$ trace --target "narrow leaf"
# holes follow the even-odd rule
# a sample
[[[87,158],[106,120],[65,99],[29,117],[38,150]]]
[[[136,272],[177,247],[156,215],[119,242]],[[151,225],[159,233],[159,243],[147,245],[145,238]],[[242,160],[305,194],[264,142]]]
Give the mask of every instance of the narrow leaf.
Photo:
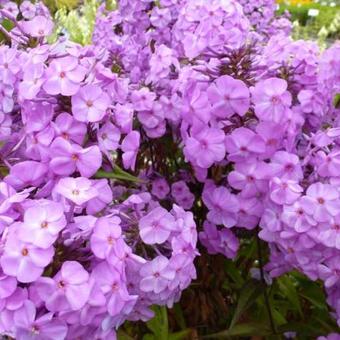
[[[252,279],[248,281],[247,281],[242,288],[240,293],[238,303],[232,320],[229,329],[232,329],[244,312],[254,303],[265,288],[261,282],[253,279]]]

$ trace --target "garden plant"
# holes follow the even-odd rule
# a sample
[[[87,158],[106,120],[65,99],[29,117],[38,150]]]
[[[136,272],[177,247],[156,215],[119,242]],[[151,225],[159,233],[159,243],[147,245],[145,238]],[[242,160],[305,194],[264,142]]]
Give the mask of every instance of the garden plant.
[[[324,50],[313,41],[291,39],[292,24],[287,14],[275,15],[276,5],[272,0],[122,0],[114,2],[87,1],[58,9],[42,2],[18,2],[2,0],[0,4],[1,36],[0,57],[0,334],[6,339],[28,340],[195,339],[340,339],[340,44],[336,42]]]

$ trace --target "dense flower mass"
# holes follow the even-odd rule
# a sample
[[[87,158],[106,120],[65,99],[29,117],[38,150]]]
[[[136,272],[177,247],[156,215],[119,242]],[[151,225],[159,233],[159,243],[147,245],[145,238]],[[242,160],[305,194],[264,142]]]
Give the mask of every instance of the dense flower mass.
[[[47,44],[47,37],[53,29],[53,22],[45,6],[24,1],[19,8],[12,2],[6,2],[0,10],[1,18],[12,21],[14,28],[6,34],[7,44],[0,45],[0,153],[3,178],[0,185],[0,333],[18,339],[113,339],[117,328],[126,320],[149,320],[153,315],[151,305],[173,305],[196,276],[194,261],[199,254],[197,243],[198,238],[208,253],[234,258],[240,245],[238,229],[256,233],[270,245],[271,257],[266,269],[274,278],[295,267],[313,280],[319,279],[324,282],[335,317],[340,325],[340,235],[339,108],[334,107],[334,98],[340,91],[340,45],[334,45],[322,53],[313,42],[294,41],[289,38],[289,23],[275,24],[273,1],[262,1],[256,12],[247,2],[232,0],[165,0],[155,1],[121,0],[116,11],[107,11],[104,5],[99,7],[92,45],[83,47],[61,37],[53,44]]]

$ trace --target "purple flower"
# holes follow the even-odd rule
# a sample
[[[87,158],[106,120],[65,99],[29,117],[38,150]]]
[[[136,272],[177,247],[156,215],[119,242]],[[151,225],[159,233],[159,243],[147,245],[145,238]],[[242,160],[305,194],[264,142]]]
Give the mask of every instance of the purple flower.
[[[239,203],[236,197],[228,191],[228,189],[224,187],[214,187],[206,186],[203,193],[203,200],[209,210],[209,212],[207,216],[209,221],[217,225],[223,225],[229,228],[233,227],[236,223],[237,219],[237,214],[236,214],[239,209]]]
[[[67,57],[61,58],[53,60],[46,71],[46,79],[43,85],[44,90],[50,95],[54,95],[61,94],[65,96],[71,96],[77,93],[80,87],[80,83],[84,79],[86,72],[85,68],[78,63],[78,59],[74,57],[69,56]]]
[[[101,167],[102,161],[102,156],[98,146],[91,146],[83,150],[78,144],[72,144],[63,138],[59,137],[52,143],[50,148],[52,156],[52,158],[50,162],[50,166],[54,173],[61,175],[70,175],[78,170],[82,176],[86,177],[90,177],[95,174],[97,170]]]
[[[30,186],[36,187],[43,183],[44,179],[44,176],[46,176],[48,168],[45,164],[33,161],[24,161],[17,164],[12,167],[8,176],[6,176],[5,181],[7,183],[17,190],[23,189],[24,188]]]
[[[259,155],[266,151],[265,144],[262,138],[251,130],[246,128],[241,127],[234,130],[231,134],[227,136],[225,141],[226,151],[229,153],[228,160],[236,162],[248,160],[253,157]]]
[[[14,322],[17,328],[16,335],[16,339],[21,340],[29,339],[44,340],[62,340],[66,338],[67,330],[67,326],[65,322],[53,317],[53,313],[48,313],[43,315],[37,316],[36,308],[33,302],[29,300],[26,300],[21,308],[15,311],[14,316]]]
[[[111,316],[115,316],[122,312],[125,308],[125,313],[129,313],[137,300],[137,296],[132,296],[128,293],[124,279],[123,275],[117,270],[106,263],[102,261],[93,271],[93,275],[96,279],[96,283],[99,287],[102,293],[106,296],[107,302],[107,308],[108,312]]]
[[[164,199],[168,194],[170,191],[169,185],[168,185],[167,181],[163,178],[156,178],[152,183],[152,194],[156,196],[156,197],[160,199]]]
[[[144,87],[138,91],[134,91],[131,95],[131,100],[133,104],[133,106],[136,111],[147,111],[152,109],[154,100],[155,100],[156,96],[156,94],[152,92],[151,93],[148,88]]]
[[[247,111],[249,109],[250,101],[249,91],[247,87],[241,80],[235,79],[227,75],[218,78],[209,86],[208,90],[208,96],[212,106],[213,114],[220,118],[226,118],[236,113],[242,117]]]
[[[56,134],[56,135],[61,137],[68,141],[72,141],[78,144],[82,144],[86,133],[86,124],[78,122],[68,113],[65,112],[60,114],[56,118],[54,123],[52,123]]]
[[[278,123],[283,121],[286,116],[291,104],[292,100],[291,94],[287,90],[287,83],[285,80],[277,78],[271,78],[258,82],[255,87],[251,89],[252,99],[255,105],[255,110],[256,116],[260,119],[264,121],[272,121]]]
[[[224,143],[225,135],[222,130],[211,128],[206,127],[197,133],[192,133],[191,137],[187,138],[185,142],[184,153],[187,159],[195,165],[202,168],[208,168],[216,162],[221,161],[224,157],[226,152]]]
[[[305,196],[301,200],[301,204],[307,213],[312,216],[315,220],[319,222],[323,222],[330,221],[331,217],[337,215],[340,208],[339,192],[332,186],[328,184],[314,183],[308,188]]]
[[[130,168],[133,170],[135,169],[136,158],[137,156],[138,150],[140,143],[140,136],[139,132],[135,131],[132,131],[124,138],[122,143],[121,148],[123,152],[123,157],[122,155],[124,167],[125,168],[127,169]]]
[[[59,180],[59,181],[55,187],[55,192],[59,194],[73,202],[78,205],[81,205],[87,202],[97,196],[98,194],[97,190],[93,187],[92,183],[89,179],[82,177],[75,178],[67,177],[68,178],[63,178]]]
[[[175,221],[173,216],[164,208],[159,207],[154,209],[145,216],[140,219],[139,224],[139,229],[140,235],[143,241],[148,244],[160,244],[165,242],[168,238],[171,232],[175,227]]]
[[[36,284],[37,290],[40,297],[45,303],[48,310],[53,312],[56,311],[71,311],[80,310],[87,302],[90,294],[89,275],[88,273],[81,264],[75,261],[67,261],[63,263],[60,271],[53,278],[43,277],[38,280]]]
[[[169,265],[169,261],[166,257],[162,256],[158,256],[151,261],[144,264],[140,270],[140,274],[142,278],[140,282],[140,289],[145,292],[153,292],[156,294],[158,294],[165,290],[170,283],[175,277],[175,272]]]
[[[278,204],[291,204],[295,202],[301,195],[303,189],[296,181],[281,179],[275,176],[270,183],[270,197],[272,201]]]
[[[72,96],[72,112],[75,119],[82,122],[97,122],[103,119],[110,104],[110,99],[107,93],[103,91],[100,87],[96,85],[89,84],[82,87],[76,94]]]
[[[104,124],[98,132],[98,140],[99,146],[102,152],[109,154],[116,150],[118,148],[121,135],[120,131],[116,126],[109,122]]]
[[[125,244],[122,237],[122,231],[120,225],[120,219],[117,217],[108,218],[104,217],[97,220],[93,233],[90,240],[91,248],[93,252],[98,258],[103,259],[107,259],[110,263],[114,263],[117,257],[121,257],[124,253],[124,248]]]
[[[51,261],[54,254],[54,249],[51,247],[45,247],[47,249],[39,248],[31,243],[21,241],[13,230],[11,234],[8,238],[4,247],[4,252],[0,259],[0,263],[3,271],[5,274],[16,277],[19,282],[26,283],[35,281],[42,274],[44,269]],[[25,227],[21,224],[16,225],[17,233],[20,229]]]
[[[42,38],[47,36],[51,34],[53,29],[53,22],[48,18],[44,16],[38,15],[39,16],[35,16],[32,20],[21,22],[21,26],[25,33],[33,37],[38,38]]]
[[[49,201],[44,201],[25,210],[23,226],[20,228],[19,235],[22,240],[29,242],[38,247],[46,249],[50,247],[58,237],[58,233],[66,226],[66,221],[62,205],[58,203]]]

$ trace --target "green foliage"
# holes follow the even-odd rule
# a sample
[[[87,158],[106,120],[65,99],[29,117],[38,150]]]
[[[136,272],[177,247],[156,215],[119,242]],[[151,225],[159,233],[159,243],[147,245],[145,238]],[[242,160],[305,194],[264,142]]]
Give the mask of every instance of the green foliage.
[[[96,14],[99,3],[97,0],[85,0],[82,6],[76,9],[69,10],[66,6],[59,8],[55,13],[55,21],[56,25],[54,34],[50,37],[49,41],[51,42],[55,41],[58,35],[64,30],[68,33],[71,40],[80,44],[85,45],[90,44],[92,39],[92,35],[96,18]]]
[[[287,10],[291,15],[291,19],[294,24],[294,28],[293,37],[296,39],[303,39],[307,40],[312,39],[318,41],[321,47],[326,47],[328,40],[335,40],[340,37],[340,5],[332,7],[314,3],[299,6],[287,5],[281,4],[277,14],[281,14]],[[319,11],[319,14],[315,17],[310,17],[308,13],[310,9],[315,9]]]

